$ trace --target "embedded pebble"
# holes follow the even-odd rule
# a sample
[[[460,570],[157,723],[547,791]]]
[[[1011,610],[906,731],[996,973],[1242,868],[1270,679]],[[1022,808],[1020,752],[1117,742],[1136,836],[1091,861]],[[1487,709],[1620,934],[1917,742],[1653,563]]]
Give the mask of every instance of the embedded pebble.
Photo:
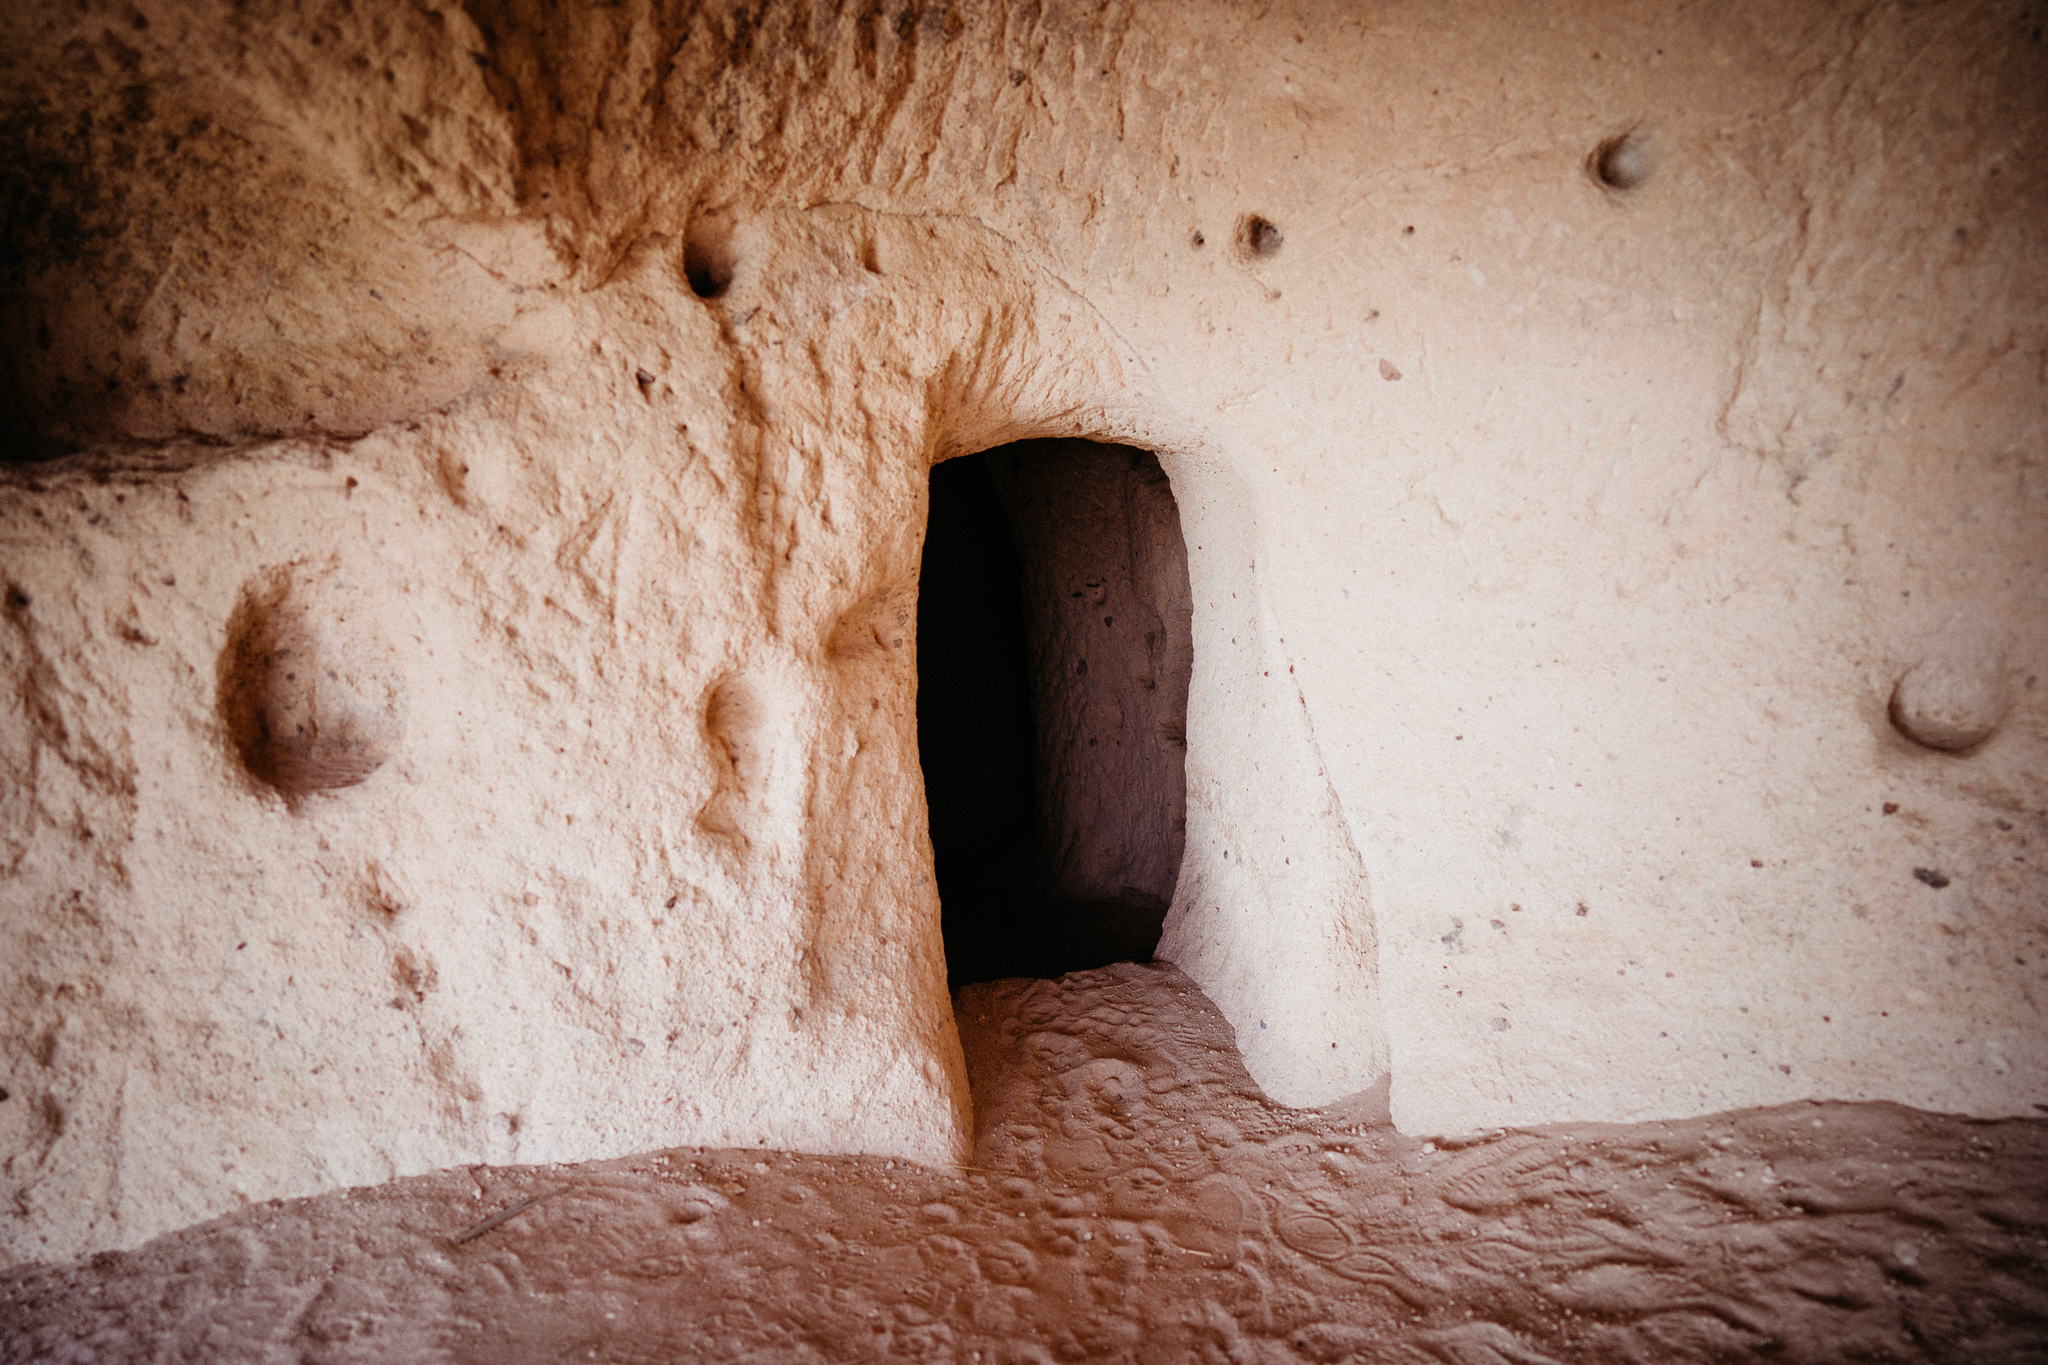
[[[1894,726],[1906,737],[1926,747],[1949,752],[1963,752],[1989,739],[2004,719],[2010,702],[2004,666],[1996,659],[1964,659],[1939,656],[1916,665],[1899,679],[1891,696],[1889,712]]]

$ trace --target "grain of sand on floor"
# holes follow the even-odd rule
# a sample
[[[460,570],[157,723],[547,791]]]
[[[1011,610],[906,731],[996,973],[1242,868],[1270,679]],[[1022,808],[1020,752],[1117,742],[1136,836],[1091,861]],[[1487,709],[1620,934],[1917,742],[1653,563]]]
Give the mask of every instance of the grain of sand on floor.
[[[1972,1122],[1888,1105],[1804,1104],[1679,1122],[1512,1131],[1434,1145],[1346,1112],[1280,1110],[1259,1097],[1214,1007],[1173,967],[1122,965],[1061,978],[970,987],[958,1003],[976,1089],[978,1151],[970,1167],[937,1170],[879,1159],[683,1149],[573,1167],[473,1168],[243,1211],[133,1250],[0,1275],[0,1360],[13,1361],[859,1361],[1427,1362],[2048,1360],[2048,1121]]]

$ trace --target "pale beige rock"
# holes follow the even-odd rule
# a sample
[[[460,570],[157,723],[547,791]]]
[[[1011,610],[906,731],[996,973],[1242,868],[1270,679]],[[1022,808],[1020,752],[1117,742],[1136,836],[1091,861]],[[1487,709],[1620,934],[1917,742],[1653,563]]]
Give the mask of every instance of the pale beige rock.
[[[930,421],[915,350],[901,379],[868,383],[868,402],[900,426],[890,441],[802,422],[775,437],[747,415],[740,375],[694,376],[673,363],[673,317],[711,347],[720,325],[782,334],[744,271],[725,296],[748,321],[711,316],[669,257],[655,254],[627,282],[532,320],[525,376],[446,412],[346,445],[302,441],[223,453],[185,446],[166,466],[121,466],[97,455],[14,471],[7,489],[8,670],[18,680],[7,758],[7,1134],[14,1257],[129,1243],[237,1203],[501,1155],[544,1160],[641,1149],[687,1132],[721,1144],[872,1151],[943,1163],[964,1150],[966,1109],[924,844],[902,584],[914,582],[927,442],[980,436]],[[277,633],[317,635],[340,673],[405,699],[404,722],[369,735],[351,694],[338,728],[390,752],[369,772],[287,756],[250,764],[244,675],[279,676]],[[769,400],[798,409],[829,374],[804,363],[764,371]],[[942,362],[958,329],[930,305],[901,331]],[[930,235],[884,220],[873,231],[882,260],[919,260]],[[796,270],[807,239],[800,219],[783,232],[754,268]],[[991,366],[1010,412],[1035,421],[1033,385]],[[985,272],[987,235],[965,229],[943,253]],[[355,646],[329,617],[344,582]]]
[[[957,1159],[969,1121],[930,884],[915,747],[913,594],[929,464],[1025,437],[1100,437],[1157,450],[1180,509],[1193,617],[1184,852],[1162,950],[1213,995],[1268,1094],[1302,1105],[1390,1082],[1394,1119],[1419,1133],[1555,1120],[1636,1120],[1822,1096],[2011,1115],[2048,1099],[2041,869],[2048,832],[2048,505],[2043,499],[2048,54],[2018,4],[1516,8],[956,7],[875,23],[861,13],[388,5],[19,7],[0,22],[0,153],[10,174],[0,324],[26,343],[5,392],[25,447],[87,446],[63,462],[10,469],[0,499],[0,858],[0,1216],[10,1259],[128,1244],[238,1204],[471,1161],[587,1159],[682,1142]],[[293,616],[346,661],[347,701],[276,699],[382,756],[279,784],[250,771],[220,679],[238,609],[280,574],[351,585],[346,633],[312,594]],[[1893,691],[1960,631],[2006,670],[1989,737],[1942,753],[1893,726]]]

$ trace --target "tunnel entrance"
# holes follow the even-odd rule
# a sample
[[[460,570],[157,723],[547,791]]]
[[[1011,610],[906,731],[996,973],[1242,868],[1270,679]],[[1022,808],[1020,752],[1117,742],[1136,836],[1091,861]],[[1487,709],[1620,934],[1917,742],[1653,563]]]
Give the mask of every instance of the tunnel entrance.
[[[1019,442],[934,468],[918,606],[918,727],[951,989],[1008,976],[1044,977],[1152,956],[1179,871],[1185,832],[1185,716],[1192,665],[1191,598],[1178,506],[1156,456],[1141,449],[1077,440]]]

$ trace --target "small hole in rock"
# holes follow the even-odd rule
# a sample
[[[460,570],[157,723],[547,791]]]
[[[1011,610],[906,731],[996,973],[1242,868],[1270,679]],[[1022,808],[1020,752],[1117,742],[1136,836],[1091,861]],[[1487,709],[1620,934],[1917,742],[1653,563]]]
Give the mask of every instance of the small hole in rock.
[[[732,220],[720,215],[707,215],[693,224],[686,240],[683,263],[685,276],[691,290],[696,296],[707,300],[721,297],[729,288],[737,266]]]
[[[1247,256],[1258,258],[1272,257],[1279,251],[1284,243],[1285,233],[1278,225],[1259,215],[1248,215],[1240,221],[1238,234],[1240,246]]]
[[[1597,148],[1589,164],[1594,176],[1602,185],[1615,190],[1630,190],[1638,187],[1648,179],[1651,169],[1650,149],[1647,140],[1639,134],[1631,132],[1609,139]]]

